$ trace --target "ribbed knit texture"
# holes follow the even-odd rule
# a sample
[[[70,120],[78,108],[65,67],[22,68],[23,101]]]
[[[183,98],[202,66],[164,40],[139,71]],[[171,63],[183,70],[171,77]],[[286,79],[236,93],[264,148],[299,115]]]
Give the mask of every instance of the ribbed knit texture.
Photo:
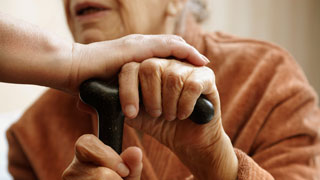
[[[269,180],[274,179],[283,180],[320,179],[319,160],[320,149],[319,144],[320,114],[316,95],[298,66],[289,54],[277,46],[264,42],[236,37],[223,33],[203,33],[191,18],[189,19],[186,34],[181,34],[185,39],[212,61],[208,66],[214,70],[216,77],[216,83],[220,94],[223,126],[233,143],[239,162],[238,180]],[[78,110],[76,98],[55,90],[49,90],[30,107],[17,123],[10,127],[7,133],[9,144],[9,172],[18,180],[28,179],[55,180],[60,179],[63,172],[73,159],[75,142],[81,134],[91,133],[96,134],[96,119]],[[142,179],[151,180],[155,179],[164,180],[184,179],[188,177],[192,177],[190,172],[170,150],[151,137],[146,135],[138,136],[135,130],[126,126],[124,136],[124,147],[135,146],[142,148],[144,155],[143,160],[144,166]]]

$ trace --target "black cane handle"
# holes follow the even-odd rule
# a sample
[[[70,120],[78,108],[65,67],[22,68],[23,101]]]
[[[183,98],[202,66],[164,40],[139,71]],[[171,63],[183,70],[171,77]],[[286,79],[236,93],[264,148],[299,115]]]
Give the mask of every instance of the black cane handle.
[[[117,80],[111,81],[107,83],[103,81],[95,79],[90,79],[81,84],[80,89],[80,97],[83,102],[93,107],[97,111],[99,120],[98,125],[98,135],[100,140],[114,149],[118,153],[120,154],[122,149],[123,123],[124,125],[124,114],[122,113],[120,101],[119,96],[119,92]],[[200,96],[197,101],[193,111],[189,118],[190,119],[197,124],[206,124],[213,118],[214,114],[214,108],[210,101],[209,101],[202,96]]]

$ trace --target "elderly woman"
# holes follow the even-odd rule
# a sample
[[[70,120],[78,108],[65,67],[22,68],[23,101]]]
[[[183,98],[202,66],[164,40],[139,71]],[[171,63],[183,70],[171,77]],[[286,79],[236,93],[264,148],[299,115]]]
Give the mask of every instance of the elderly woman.
[[[317,160],[320,152],[318,132],[320,119],[320,112],[317,106],[317,98],[300,69],[289,54],[278,47],[269,43],[240,38],[221,33],[204,33],[196,23],[201,20],[201,8],[206,7],[200,1],[174,0],[66,0],[65,5],[69,26],[76,42],[87,44],[92,42],[116,39],[129,34],[178,34],[211,61],[206,67],[189,65],[176,59],[153,58],[140,62],[126,63],[119,73],[120,96],[122,108],[126,116],[126,125],[124,131],[124,151],[120,156],[92,135],[83,134],[97,134],[97,119],[95,115],[80,111],[77,107],[78,98],[50,89],[24,114],[20,120],[9,129],[7,134],[10,146],[9,157],[9,170],[16,179],[58,179],[62,177],[66,179],[125,179],[129,180],[144,179],[252,179],[319,179],[319,166]],[[210,123],[203,125],[196,125],[188,119],[196,100],[202,93],[215,105],[215,116]],[[144,107],[139,107],[139,100],[138,86],[140,85]],[[138,41],[144,42],[145,38],[137,36]],[[78,59],[85,58],[79,54]]]

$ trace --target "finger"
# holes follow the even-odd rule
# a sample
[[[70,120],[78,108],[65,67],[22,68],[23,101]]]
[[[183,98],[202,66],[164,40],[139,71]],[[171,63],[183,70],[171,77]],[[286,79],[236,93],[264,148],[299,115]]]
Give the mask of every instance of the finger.
[[[86,163],[91,163],[98,166],[103,166],[112,169],[112,170],[117,172],[119,175],[123,177],[128,176],[129,172],[129,170],[127,166],[123,163],[123,161],[119,155],[110,147],[101,142],[96,136],[92,135],[82,135],[77,141],[75,145],[75,154],[79,162]]]
[[[215,80],[213,71],[209,68],[205,67],[201,67],[201,68],[194,69],[192,73],[188,77],[185,82],[184,85],[179,101],[178,106],[178,119],[182,120],[188,118],[191,114],[192,113],[197,100],[201,94],[210,94],[214,93],[215,88]]]
[[[123,180],[119,174],[111,169],[104,167],[96,167],[98,168],[94,168],[91,173],[93,176],[92,180]],[[85,180],[87,180],[86,178]]]
[[[130,170],[130,174],[124,179],[129,180],[140,180],[142,170],[143,166],[142,161],[142,152],[140,148],[136,147],[130,147],[124,151],[120,156],[121,156],[123,160],[129,168]]]
[[[162,91],[162,106],[165,119],[171,121],[175,119],[176,119],[177,113],[177,107],[180,96],[183,86],[185,80],[191,71],[192,69],[187,66],[181,66],[181,64],[177,63],[171,63],[166,69],[163,73],[162,78],[163,82]]]
[[[165,58],[166,57],[173,56],[179,59],[184,59],[191,63],[195,65],[199,65],[201,66],[206,64],[210,61],[198,52],[195,48],[185,42],[181,37],[173,35],[131,35],[124,37],[124,44],[128,51],[126,51],[127,55],[127,61],[135,61],[139,62],[149,58],[156,57],[161,57]]]
[[[74,160],[73,164],[66,169],[63,174],[62,177],[63,180],[90,180],[107,179],[118,180],[122,180],[122,178],[114,171],[108,168],[104,167],[98,167],[94,165],[88,164],[82,164],[79,162],[75,162]]]
[[[122,109],[126,117],[131,118],[131,119],[136,117],[138,113],[139,109],[139,87],[138,89],[139,83],[138,75],[139,71],[139,63],[133,62],[125,64],[122,68],[119,74],[119,93]]]
[[[143,62],[142,62],[140,67],[139,74],[139,78],[141,90],[143,98],[143,104],[145,108],[146,112],[147,112],[153,117],[158,117],[162,114],[161,95],[161,74],[160,70],[161,66],[161,60],[157,59],[150,59]]]
[[[221,122],[221,106],[219,93],[217,88],[215,84],[213,87],[214,91],[213,89],[214,92],[209,94],[206,94],[206,98],[211,102],[215,110],[214,111],[214,116],[212,120],[210,121],[215,122]]]

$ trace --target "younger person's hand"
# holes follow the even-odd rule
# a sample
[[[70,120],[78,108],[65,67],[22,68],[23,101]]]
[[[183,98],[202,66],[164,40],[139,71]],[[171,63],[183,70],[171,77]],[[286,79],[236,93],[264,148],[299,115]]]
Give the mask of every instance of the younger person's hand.
[[[173,35],[130,35],[122,38],[110,41],[99,42],[86,45],[74,44],[72,52],[72,60],[69,77],[67,83],[63,89],[73,92],[77,92],[80,84],[84,81],[90,78],[94,78],[107,79],[117,75],[123,65],[129,62],[141,62],[149,58],[156,57],[161,57],[163,58],[171,56],[175,57],[177,59],[183,59],[194,65],[198,65],[202,66],[210,62],[194,48],[185,42],[181,37]]]

